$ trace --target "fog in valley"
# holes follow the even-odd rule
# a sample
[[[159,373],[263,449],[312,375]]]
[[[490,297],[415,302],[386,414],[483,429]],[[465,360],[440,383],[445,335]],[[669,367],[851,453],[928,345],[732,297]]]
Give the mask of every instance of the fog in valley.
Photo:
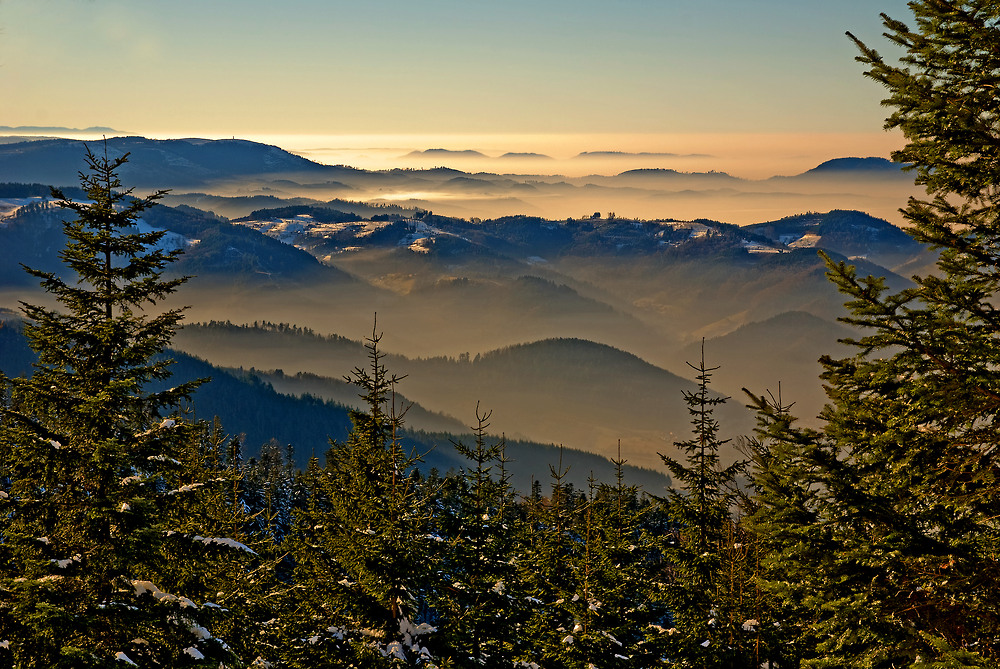
[[[662,470],[659,456],[691,433],[682,391],[691,390],[704,343],[705,363],[715,370],[712,389],[732,398],[717,414],[727,438],[750,434],[754,425],[743,390],[780,395],[808,425],[824,404],[817,358],[841,350],[837,340],[852,333],[838,322],[843,300],[826,278],[818,248],[900,286],[930,258],[897,229],[899,207],[913,190],[912,177],[882,158],[832,157],[785,176],[736,176],[711,167],[721,146],[699,151],[582,151],[558,158],[534,152],[381,148],[376,156],[395,165],[379,169],[309,162],[324,152],[302,149],[295,154],[245,140],[160,142],[133,138],[108,141],[111,148],[133,152],[122,179],[142,189],[172,189],[146,221],[186,251],[176,271],[194,276],[166,305],[189,307],[173,347],[223,368],[252,370],[281,393],[313,395],[356,406],[356,395],[341,378],[366,360],[361,341],[377,329],[390,371],[407,377],[397,390],[415,405],[408,417],[410,428],[448,433],[474,424],[477,405],[494,411],[490,430],[513,438],[556,444],[614,457],[618,447],[631,464]],[[0,161],[0,180],[73,185],[80,144],[38,140],[19,146],[17,157]],[[31,266],[51,267],[58,247],[57,210],[17,215],[31,198],[6,198],[1,233]],[[46,301],[12,266],[6,271],[0,306],[15,308],[18,300]],[[736,458],[733,441],[724,457]]]

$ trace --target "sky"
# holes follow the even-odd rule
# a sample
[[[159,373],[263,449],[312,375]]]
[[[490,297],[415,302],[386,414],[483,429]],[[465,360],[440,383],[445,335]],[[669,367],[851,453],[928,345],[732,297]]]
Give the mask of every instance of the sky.
[[[869,138],[878,151],[884,111],[880,86],[864,78],[846,29],[874,46],[885,46],[879,12],[905,19],[911,16],[903,0],[340,0],[0,0],[0,125],[104,126],[146,136],[361,136],[374,145],[378,137],[522,137],[617,136],[619,145],[592,149],[662,150],[668,148],[642,138],[747,136],[802,137],[812,134]]]

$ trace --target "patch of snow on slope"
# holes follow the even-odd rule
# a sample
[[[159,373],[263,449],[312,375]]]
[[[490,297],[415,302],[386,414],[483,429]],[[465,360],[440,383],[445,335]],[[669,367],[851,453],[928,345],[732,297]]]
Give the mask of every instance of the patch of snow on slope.
[[[812,248],[816,246],[820,240],[820,236],[814,233],[807,233],[795,241],[788,243],[789,248]]]
[[[41,202],[43,198],[37,197],[29,198],[8,198],[0,199],[0,226],[6,225],[5,220],[16,215],[18,210],[30,204]]]
[[[186,249],[200,242],[200,240],[192,239],[178,233],[166,231],[158,244],[154,248],[157,250],[170,251],[180,249]],[[160,232],[162,229],[152,227],[144,221],[139,220],[136,226],[137,231],[140,233]]]
[[[758,242],[753,242],[746,240],[741,240],[741,245],[746,249],[748,253],[767,254],[774,254],[783,253],[782,249],[777,248]]]

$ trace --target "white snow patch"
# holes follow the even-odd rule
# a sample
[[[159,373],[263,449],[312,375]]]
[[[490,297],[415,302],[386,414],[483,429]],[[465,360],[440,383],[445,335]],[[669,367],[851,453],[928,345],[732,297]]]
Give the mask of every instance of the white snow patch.
[[[196,624],[192,624],[189,629],[198,639],[204,640],[212,638],[212,634],[204,627]]]
[[[135,662],[130,659],[124,652],[119,651],[115,656],[116,661],[124,662],[129,665],[138,666]]]
[[[244,544],[230,538],[212,537],[207,537],[195,536],[193,540],[209,545],[220,545],[244,551],[254,555],[256,555],[255,551],[254,551]]]
[[[615,644],[621,647],[624,644],[607,631],[600,632],[607,638]]]
[[[388,657],[393,657],[403,661],[407,659],[401,643],[395,641],[388,644],[382,652],[383,656]]]
[[[205,655],[195,647],[187,647],[184,652],[194,659],[199,660],[205,659]]]
[[[0,226],[7,225],[3,221],[16,215],[17,211],[23,207],[33,203],[40,203],[44,200],[40,197],[31,197],[29,198],[8,198],[0,199]]]
[[[182,250],[197,244],[199,240],[192,239],[178,233],[157,228],[152,227],[147,223],[140,220],[135,227],[138,233],[144,234],[155,232],[164,232],[163,236],[155,246],[149,248],[164,251]]]
[[[56,564],[58,568],[63,569],[67,568],[74,562],[79,562],[83,559],[79,553],[70,558],[61,560],[51,560],[52,563]]]
[[[813,248],[818,244],[821,238],[818,234],[812,233],[807,233],[796,240],[787,244],[791,248]]]
[[[652,624],[648,626],[655,630],[661,634],[667,633],[665,634],[672,635],[678,633],[678,630],[675,628],[670,628],[668,629],[656,624]]]
[[[191,600],[185,597],[163,592],[156,585],[149,581],[139,580],[133,580],[130,584],[134,587],[137,598],[148,593],[155,599],[162,602],[178,602],[184,608],[189,607],[194,608],[198,608],[196,604]]]
[[[170,495],[189,492],[193,491],[203,486],[203,483],[195,483],[191,484],[185,485],[175,490],[170,491],[166,494]]]
[[[178,465],[182,464],[177,460],[164,455],[157,455],[155,456],[148,456],[147,459],[148,461],[161,462],[168,462],[172,464]]]
[[[415,234],[406,237],[400,242],[400,246],[406,246],[412,252],[425,254],[430,252],[433,241],[430,237],[424,236],[419,236]]]
[[[783,252],[783,250],[762,243],[745,240],[741,240],[742,247],[746,249],[748,253],[765,254],[779,254]]]
[[[707,237],[709,234],[709,229],[707,225],[699,223],[690,223],[690,238],[698,238]]]

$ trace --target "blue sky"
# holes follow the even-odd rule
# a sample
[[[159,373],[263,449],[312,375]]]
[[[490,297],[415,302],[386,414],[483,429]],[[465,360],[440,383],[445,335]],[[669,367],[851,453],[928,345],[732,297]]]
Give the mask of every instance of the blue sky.
[[[528,0],[371,0],[348,2],[333,0],[0,0],[0,81],[4,90],[0,125],[103,125],[141,133],[241,134],[264,133],[574,133],[879,132],[884,114],[879,86],[863,78],[845,29],[883,46],[878,12],[908,19],[905,0]]]

